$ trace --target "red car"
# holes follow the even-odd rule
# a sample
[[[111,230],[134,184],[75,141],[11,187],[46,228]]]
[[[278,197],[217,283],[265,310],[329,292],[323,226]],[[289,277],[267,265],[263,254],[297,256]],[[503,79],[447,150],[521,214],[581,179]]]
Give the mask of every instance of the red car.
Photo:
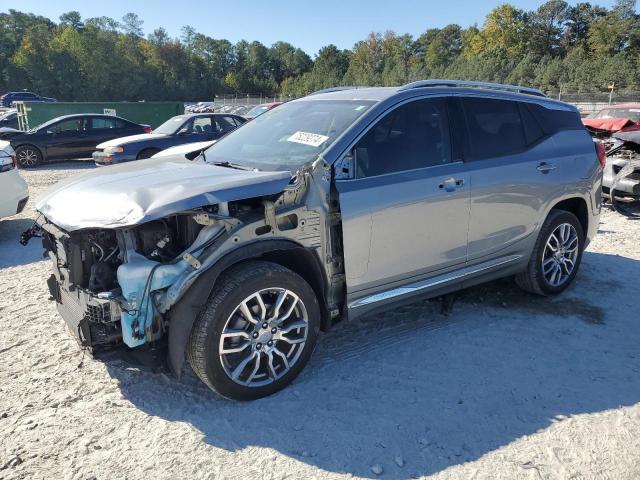
[[[248,120],[251,120],[256,117],[282,104],[284,102],[269,102],[271,103],[266,103],[258,105],[253,108],[246,113],[246,114],[242,116]]]
[[[609,137],[613,132],[624,131],[631,131],[640,130],[640,103],[626,103],[609,106],[601,110],[590,117],[582,119],[583,123],[594,136],[601,137]]]

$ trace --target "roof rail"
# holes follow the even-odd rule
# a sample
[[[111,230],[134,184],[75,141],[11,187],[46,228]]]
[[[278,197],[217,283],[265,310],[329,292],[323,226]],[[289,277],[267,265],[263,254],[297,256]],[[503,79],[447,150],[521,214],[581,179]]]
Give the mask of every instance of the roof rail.
[[[355,89],[361,88],[362,87],[354,86],[335,86],[337,87],[332,87],[323,89],[310,93],[309,96],[314,95],[339,91]]]
[[[435,87],[451,87],[466,88],[464,87],[497,90],[501,90],[538,96],[545,97],[547,96],[541,91],[537,89],[526,87],[486,82],[455,80],[423,80],[406,84],[401,87],[400,91],[418,88]]]

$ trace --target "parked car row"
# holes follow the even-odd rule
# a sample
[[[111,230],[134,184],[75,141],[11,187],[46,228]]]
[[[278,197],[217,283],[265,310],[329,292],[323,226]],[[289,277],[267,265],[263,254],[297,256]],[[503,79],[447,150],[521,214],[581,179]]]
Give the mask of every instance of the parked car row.
[[[246,122],[246,118],[231,114],[199,114],[181,115],[171,118],[154,130],[148,125],[138,124],[117,116],[97,114],[74,114],[55,118],[28,131],[22,131],[9,128],[0,129],[0,138],[9,140],[16,154],[19,167],[27,168],[55,160],[91,158],[100,166],[148,158],[167,148],[188,143],[216,140]]]
[[[228,113],[243,116],[248,119],[254,118],[260,114],[265,112],[283,103],[281,102],[271,102],[258,105],[217,105],[213,102],[200,102],[186,107],[185,108],[185,113]]]

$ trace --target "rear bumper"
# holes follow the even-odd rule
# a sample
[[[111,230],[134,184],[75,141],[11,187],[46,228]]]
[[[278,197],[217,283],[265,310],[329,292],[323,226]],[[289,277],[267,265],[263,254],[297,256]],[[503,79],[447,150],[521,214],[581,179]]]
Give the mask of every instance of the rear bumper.
[[[47,281],[52,300],[56,302],[56,308],[79,345],[93,351],[102,347],[116,346],[122,342],[120,317],[121,311],[119,304],[114,301],[97,297],[80,289],[76,289],[72,291],[64,290],[53,273]]]

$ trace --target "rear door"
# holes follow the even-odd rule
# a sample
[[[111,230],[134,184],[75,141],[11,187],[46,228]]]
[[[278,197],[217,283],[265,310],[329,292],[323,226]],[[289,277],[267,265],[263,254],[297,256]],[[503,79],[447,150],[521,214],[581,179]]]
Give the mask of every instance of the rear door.
[[[110,140],[141,132],[138,131],[134,132],[127,128],[127,122],[115,117],[105,116],[95,116],[91,118],[91,128],[89,134],[90,144],[87,145],[92,154],[96,146],[101,143]]]
[[[467,138],[465,160],[469,165],[471,189],[468,254],[470,263],[488,256],[517,253],[519,242],[535,232],[545,207],[549,199],[559,195],[567,169],[572,166],[555,158],[557,150],[552,136],[545,134],[543,126],[534,114],[535,104],[495,98],[485,98],[474,96],[459,99]]]
[[[430,98],[410,101],[397,107],[375,123],[357,142],[351,152],[355,159],[356,179],[335,182],[339,193],[344,243],[344,254],[349,300],[390,288],[395,284],[435,275],[445,269],[463,264],[466,260],[469,205],[469,177],[465,165],[452,150],[446,104],[448,100],[441,98]]]

